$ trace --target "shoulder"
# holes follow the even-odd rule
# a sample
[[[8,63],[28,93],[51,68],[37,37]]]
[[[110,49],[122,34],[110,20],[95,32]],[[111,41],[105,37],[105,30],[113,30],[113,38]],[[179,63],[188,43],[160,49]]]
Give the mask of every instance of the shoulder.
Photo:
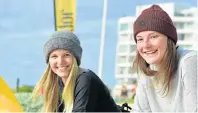
[[[197,52],[195,51],[190,50],[186,50],[181,47],[178,47],[177,52],[177,58],[180,66],[184,66],[183,65],[189,62],[192,63],[196,63],[198,58],[197,56]]]
[[[185,50],[182,48],[177,48],[180,50],[177,50],[177,53],[179,57],[178,58],[178,68],[177,66],[179,73],[182,75],[182,79],[185,75],[188,75],[188,78],[191,74],[192,77],[196,77],[193,75],[197,75],[197,60],[198,58],[197,53],[198,52],[189,50]]]
[[[95,78],[99,77],[92,71],[88,69],[85,69],[81,68],[78,76],[76,80],[76,84],[80,83],[81,84],[89,84],[94,83],[92,81],[96,82],[94,81],[98,80]]]
[[[86,79],[91,80],[93,78],[97,77],[97,76],[93,71],[88,69],[80,68],[78,77],[76,78],[79,79]]]
[[[177,54],[178,64],[179,65],[178,68],[184,68],[190,66],[190,67],[194,67],[194,69],[197,65],[197,61],[198,57],[197,55],[197,51],[187,50],[186,50],[181,47],[180,46],[177,50]]]

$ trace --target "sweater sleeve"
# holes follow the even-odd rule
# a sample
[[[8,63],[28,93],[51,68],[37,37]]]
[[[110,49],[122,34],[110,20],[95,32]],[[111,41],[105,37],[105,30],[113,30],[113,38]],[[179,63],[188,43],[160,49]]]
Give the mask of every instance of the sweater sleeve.
[[[184,89],[184,111],[187,112],[197,112],[197,82],[198,84],[197,79],[197,57],[196,53],[190,53],[194,55],[192,55],[189,57],[188,57],[185,59],[181,69],[182,73]]]
[[[92,74],[91,72],[87,72],[85,73],[81,73],[83,74],[79,75],[78,80],[77,78],[74,94],[74,101],[73,110],[71,111],[76,112],[93,112],[95,108],[97,98],[97,94],[98,94],[96,90],[94,90],[94,86],[90,75],[88,74]]]
[[[151,112],[149,104],[145,90],[144,86],[143,85],[142,83],[141,85],[141,81],[139,81],[137,86],[135,100],[134,98],[134,103],[132,107],[132,113],[135,112],[135,113],[138,112]]]

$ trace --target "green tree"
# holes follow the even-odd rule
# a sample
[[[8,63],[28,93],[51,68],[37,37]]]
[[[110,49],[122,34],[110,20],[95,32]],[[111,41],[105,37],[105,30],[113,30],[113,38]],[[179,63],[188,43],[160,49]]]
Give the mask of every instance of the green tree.
[[[22,85],[24,86],[19,87],[18,91],[19,93],[22,92],[30,92],[31,94],[32,90],[33,92],[34,86]]]

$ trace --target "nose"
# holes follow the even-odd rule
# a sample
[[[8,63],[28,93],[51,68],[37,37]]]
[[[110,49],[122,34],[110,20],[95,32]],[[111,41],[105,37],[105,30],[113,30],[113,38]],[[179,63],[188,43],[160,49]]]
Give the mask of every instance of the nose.
[[[151,43],[149,39],[150,38],[148,38],[144,40],[143,45],[144,48],[150,48],[151,47]]]
[[[64,58],[60,56],[59,58],[58,56],[58,63],[59,65],[63,64],[64,60]]]

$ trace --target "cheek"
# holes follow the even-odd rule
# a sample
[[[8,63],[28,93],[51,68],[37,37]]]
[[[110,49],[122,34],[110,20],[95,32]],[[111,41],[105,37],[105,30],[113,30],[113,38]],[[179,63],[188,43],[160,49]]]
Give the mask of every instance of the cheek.
[[[136,48],[139,53],[141,53],[141,49],[142,49],[140,45],[137,45]]]
[[[50,60],[49,63],[51,68],[56,68],[56,64],[55,61]]]
[[[50,65],[51,69],[55,74],[57,70],[57,67],[55,65],[51,64]]]
[[[137,48],[137,51],[141,57],[144,57],[144,53],[142,53],[142,48],[139,46],[137,46],[136,50]]]
[[[72,60],[68,60],[67,63],[70,65],[72,65]]]
[[[165,38],[161,38],[161,40],[158,40],[156,43],[157,46],[163,51],[165,51],[167,47],[167,39]]]
[[[71,65],[72,63],[72,57],[68,58],[67,57],[66,62]]]
[[[160,55],[161,59],[163,59],[166,53],[166,48],[162,48],[161,50],[161,54]]]
[[[163,43],[162,45],[162,43],[158,45],[158,49],[159,48],[162,55],[164,55],[166,51],[167,47],[167,45]]]

